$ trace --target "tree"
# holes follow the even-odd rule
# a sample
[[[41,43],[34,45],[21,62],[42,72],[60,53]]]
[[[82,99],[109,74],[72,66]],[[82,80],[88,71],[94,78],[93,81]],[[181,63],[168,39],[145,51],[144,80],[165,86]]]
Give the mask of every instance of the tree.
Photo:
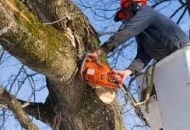
[[[49,93],[45,103],[31,102],[16,99],[7,92],[11,92],[2,88],[6,86],[2,86],[0,90],[0,104],[3,104],[3,107],[11,110],[24,128],[29,129],[36,129],[36,127],[27,116],[30,115],[50,125],[54,129],[120,129],[124,128],[121,118],[120,112],[115,102],[110,105],[103,104],[96,96],[93,89],[80,80],[78,76],[80,67],[81,61],[85,52],[92,51],[98,47],[100,42],[98,36],[102,36],[102,34],[109,34],[106,32],[102,32],[97,34],[87,19],[79,9],[71,2],[67,0],[34,0],[1,0],[0,3],[0,43],[7,51],[9,53],[21,61],[25,65],[37,72],[45,75],[44,81],[45,79]],[[84,0],[79,4],[84,8],[89,8],[94,12],[96,20],[101,20],[112,19],[114,15],[106,17],[107,16],[104,12],[110,11],[115,12],[117,8],[109,5],[116,4],[117,0],[110,0],[108,5],[99,0],[95,1]],[[189,11],[189,0],[178,0],[181,5],[171,17],[177,14],[182,10],[185,12]],[[154,8],[164,3],[171,3],[171,0],[150,0],[150,2]],[[111,67],[114,67],[118,59],[118,53],[112,53],[109,57],[114,56],[114,61]],[[127,48],[132,42],[124,44],[124,48]],[[25,67],[21,65],[20,70],[25,72]],[[29,77],[37,74],[36,73],[26,75]],[[182,14],[178,21],[180,22],[184,15]],[[117,52],[122,53],[121,48]],[[85,2],[89,4],[88,7]]]
[[[6,103],[8,108],[11,109],[22,126],[27,129],[37,129],[35,125],[31,122],[25,112],[30,115],[50,125],[54,129],[109,129],[109,130],[123,127],[118,110],[115,103],[111,105],[106,105],[101,102],[94,93],[93,89],[79,79],[78,75],[80,67],[80,63],[85,51],[91,51],[98,47],[99,43],[96,33],[80,10],[70,1],[66,0],[62,1],[58,0],[44,0],[28,1],[25,6],[20,0],[0,0],[0,20],[1,18],[0,27],[0,41],[2,46],[12,55],[18,59],[24,64],[33,70],[46,76],[47,88],[50,91],[45,103],[29,103],[29,105],[23,109],[21,104],[25,103],[25,101],[18,100],[1,87],[0,96],[2,100]],[[26,7],[27,4],[28,10]]]

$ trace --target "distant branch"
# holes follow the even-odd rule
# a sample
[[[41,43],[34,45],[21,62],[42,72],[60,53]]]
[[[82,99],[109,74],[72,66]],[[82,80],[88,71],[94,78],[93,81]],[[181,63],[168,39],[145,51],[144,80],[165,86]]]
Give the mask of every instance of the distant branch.
[[[177,8],[175,12],[174,10],[174,13],[169,17],[171,18],[176,15],[179,11],[180,10],[185,6],[183,5],[181,5],[178,9]]]
[[[157,2],[151,6],[154,8],[159,5],[165,2],[168,2],[172,0],[161,0],[163,1],[157,1],[159,2],[155,1]]]
[[[181,5],[185,4],[183,0],[178,0],[180,4],[183,4]]]
[[[179,23],[185,14],[187,10],[187,7],[186,7],[183,12],[181,16],[179,18],[177,22],[178,25]]]

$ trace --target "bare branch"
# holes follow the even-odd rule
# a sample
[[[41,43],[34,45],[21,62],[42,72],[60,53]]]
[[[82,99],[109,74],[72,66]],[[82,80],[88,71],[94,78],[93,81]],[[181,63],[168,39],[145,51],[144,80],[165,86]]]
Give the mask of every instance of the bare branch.
[[[185,4],[183,0],[178,0],[180,4],[183,4],[181,5]]]
[[[152,5],[153,9],[154,8],[159,5],[165,2],[168,2],[172,0],[162,0],[160,1],[156,1],[155,4]]]
[[[181,6],[177,9],[176,10],[170,17],[171,18],[176,15],[179,11],[180,10],[185,6],[183,5]]]
[[[177,22],[178,25],[179,23],[185,14],[187,10],[187,8],[185,8],[182,14],[179,18]]]

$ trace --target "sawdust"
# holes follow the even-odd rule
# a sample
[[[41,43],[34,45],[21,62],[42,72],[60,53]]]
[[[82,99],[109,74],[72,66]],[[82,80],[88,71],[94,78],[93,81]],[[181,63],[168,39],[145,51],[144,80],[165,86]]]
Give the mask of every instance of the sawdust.
[[[109,104],[113,102],[116,96],[115,90],[111,88],[107,88],[99,86],[96,86],[95,91],[97,95],[99,98],[99,99],[103,100],[101,101],[107,104]]]

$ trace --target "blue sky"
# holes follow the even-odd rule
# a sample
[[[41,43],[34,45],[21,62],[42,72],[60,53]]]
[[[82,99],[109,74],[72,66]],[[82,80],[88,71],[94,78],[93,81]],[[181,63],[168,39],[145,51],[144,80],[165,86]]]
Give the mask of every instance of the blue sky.
[[[32,91],[32,87],[27,87],[30,86],[30,82],[27,81],[22,87],[17,96],[17,98],[24,99],[32,101],[36,100],[34,101],[44,102],[48,94],[47,88],[43,88],[45,85],[44,81],[44,77],[42,75],[38,75],[34,77],[36,84],[32,84],[32,86],[36,88],[38,90],[42,89],[42,91],[37,91],[35,94],[35,98],[34,95],[30,98]],[[6,86],[8,84],[8,80],[11,75],[16,75],[19,71],[18,69],[22,66],[15,58],[11,57],[4,62],[0,65],[0,85]],[[93,18],[98,18],[91,14],[92,13],[90,9],[85,9],[87,10],[83,10],[90,22],[96,29],[99,32],[103,30],[106,31],[116,31],[120,25],[120,22],[116,23],[113,22],[113,19],[105,20],[101,21],[97,21]],[[123,69],[129,65],[131,61],[134,57],[136,53],[135,46],[137,45],[133,44],[133,45],[128,47],[127,50],[123,51],[122,55],[128,59],[121,57],[120,57],[116,67],[113,69]],[[125,121],[125,123],[129,130],[131,128],[140,121],[136,118],[134,118],[133,110],[131,110],[131,112],[124,115]],[[14,117],[15,116],[11,116],[6,120],[5,130],[12,129],[17,125],[18,125],[18,129],[20,128],[18,122],[15,122]],[[188,14],[185,15],[186,18],[182,20],[180,26],[184,31],[188,33],[190,24]],[[177,1],[173,1],[170,8],[165,8],[160,11],[164,13],[168,16],[172,15],[170,14],[176,9],[172,7],[176,7],[179,5]],[[35,122],[40,128],[40,130],[45,130],[51,129],[44,124],[39,122],[40,121],[35,121]],[[15,94],[18,88],[18,82],[15,82],[14,87],[10,93]],[[109,37],[109,35],[104,36],[100,37],[101,43],[101,44],[106,41]],[[119,7],[119,1],[111,5],[110,5],[112,9],[116,7],[116,6]],[[123,96],[120,91],[120,95],[119,98],[121,103],[125,102],[124,101]],[[107,12],[106,16],[113,16],[115,13],[115,11],[112,11],[108,13]],[[36,72],[34,72],[26,68],[28,74],[32,74]],[[143,130],[140,128],[136,128],[132,130]],[[3,118],[4,117],[0,117],[0,124]],[[12,114],[12,113],[8,111],[7,114],[13,115]],[[126,84],[128,83],[129,79],[126,79]],[[104,0],[103,2],[109,2],[108,0]],[[161,9],[163,7],[157,7],[157,9]],[[129,110],[130,106],[129,105],[125,107],[127,107]],[[107,59],[111,62],[113,60],[111,59]],[[10,85],[10,83],[7,88],[9,89]],[[5,58],[10,56],[8,54]],[[174,19],[174,21],[177,17],[177,15]],[[20,78],[25,74],[23,72],[23,74]],[[75,0],[73,1],[77,1],[79,0]],[[133,86],[135,87],[135,83]],[[109,28],[106,27],[109,26]]]

